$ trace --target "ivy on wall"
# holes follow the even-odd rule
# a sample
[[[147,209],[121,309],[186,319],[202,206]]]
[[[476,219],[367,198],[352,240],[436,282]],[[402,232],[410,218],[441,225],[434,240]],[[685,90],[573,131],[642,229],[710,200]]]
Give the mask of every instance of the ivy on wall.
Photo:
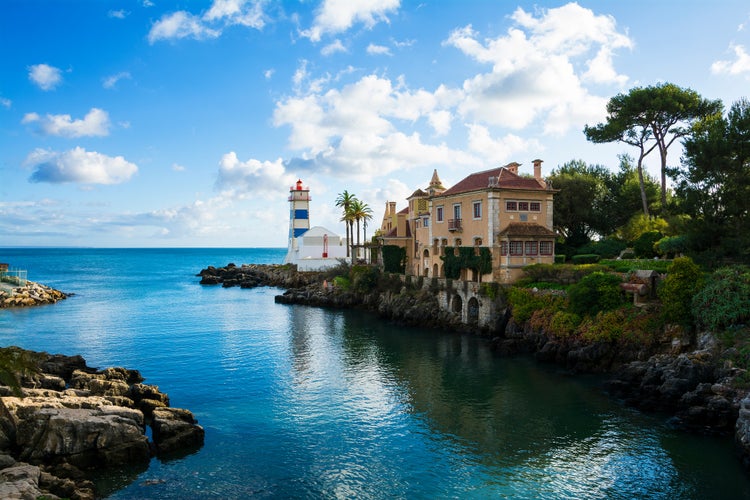
[[[384,245],[382,248],[383,263],[385,272],[402,274],[405,272],[406,264],[406,249],[396,245]]]
[[[469,269],[477,271],[481,275],[492,273],[492,257],[491,252],[488,247],[476,247],[472,246],[450,247],[445,246],[444,249],[444,255],[440,257],[444,262],[444,273],[446,278],[453,279],[460,279],[460,274],[462,269]],[[458,248],[457,256],[455,248]],[[477,248],[479,251],[477,255]]]

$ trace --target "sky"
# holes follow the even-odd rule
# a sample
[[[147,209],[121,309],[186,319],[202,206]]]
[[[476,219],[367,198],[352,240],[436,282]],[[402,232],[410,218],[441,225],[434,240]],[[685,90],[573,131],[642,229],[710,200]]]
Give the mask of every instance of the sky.
[[[286,247],[289,222],[288,190],[299,178],[311,191],[311,223],[345,234],[334,199],[346,189],[374,210],[369,235],[380,224],[387,200],[405,208],[407,195],[428,185],[435,168],[447,188],[471,173],[518,161],[521,173],[532,173],[532,159],[543,159],[543,175],[574,159],[618,169],[618,155],[637,152],[625,144],[593,144],[585,140],[583,128],[606,120],[606,101],[635,87],[670,82],[730,106],[750,89],[750,5],[745,0],[613,1],[366,0],[278,1],[233,0],[3,0],[0,4],[0,246],[181,247]],[[670,149],[669,166],[680,166],[680,145]],[[658,172],[658,157],[646,158],[648,170]]]

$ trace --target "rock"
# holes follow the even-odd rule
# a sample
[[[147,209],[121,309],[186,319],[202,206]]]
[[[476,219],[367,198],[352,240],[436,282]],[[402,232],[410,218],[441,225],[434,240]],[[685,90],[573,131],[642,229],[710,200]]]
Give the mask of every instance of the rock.
[[[158,408],[153,410],[152,430],[154,443],[159,454],[170,453],[183,449],[201,446],[204,441],[205,430],[198,424],[190,411],[182,409],[168,408]]]
[[[39,467],[27,464],[20,464],[0,470],[0,498],[7,499],[16,499],[31,500],[42,498],[53,500],[60,497],[48,493],[41,490],[39,484],[40,483],[41,471]]]
[[[0,386],[0,469],[7,471],[6,476],[0,476],[0,498],[70,498],[84,500],[96,498],[93,484],[85,478],[92,470],[109,467],[136,466],[147,467],[154,450],[178,451],[186,447],[191,451],[203,443],[204,432],[188,410],[168,408],[169,398],[155,386],[142,384],[143,378],[138,371],[119,368],[109,368],[99,371],[88,367],[81,356],[70,357],[25,351],[17,348],[3,348],[18,350],[25,360],[37,366],[32,375],[21,378],[25,398],[16,397],[8,387]],[[155,412],[161,412],[156,420],[160,446],[150,443],[144,428]]]

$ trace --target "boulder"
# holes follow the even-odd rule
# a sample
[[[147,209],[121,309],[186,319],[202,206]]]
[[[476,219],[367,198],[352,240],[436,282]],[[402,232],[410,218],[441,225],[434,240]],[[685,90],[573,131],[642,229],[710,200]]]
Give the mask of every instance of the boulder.
[[[199,447],[203,444],[205,431],[196,421],[192,413],[188,410],[173,408],[155,408],[153,412],[152,422],[151,426],[154,444],[158,454],[171,453],[180,450]]]
[[[43,498],[52,500],[59,499],[59,497],[41,490],[39,484],[40,483],[41,471],[39,467],[27,464],[18,464],[13,466],[0,470],[0,498],[7,499],[32,499]]]

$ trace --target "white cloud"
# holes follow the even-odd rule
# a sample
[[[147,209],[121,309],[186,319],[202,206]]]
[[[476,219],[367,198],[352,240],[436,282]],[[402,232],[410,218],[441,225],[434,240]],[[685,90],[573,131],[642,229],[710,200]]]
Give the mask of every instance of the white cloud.
[[[180,172],[185,171],[185,167],[176,163],[174,163],[171,168],[172,168],[173,171]]]
[[[240,199],[259,196],[270,199],[276,198],[288,190],[295,180],[294,176],[288,173],[281,159],[272,162],[250,159],[244,162],[240,161],[235,152],[230,152],[223,155],[220,161],[216,187],[232,196]]]
[[[209,38],[215,38],[219,36],[221,32],[209,28],[203,25],[200,18],[184,11],[178,11],[170,14],[166,14],[158,21],[153,25],[148,35],[148,39],[151,44],[157,41],[162,40],[189,38],[193,38],[199,40]]]
[[[154,24],[149,32],[148,39],[153,45],[156,41],[189,38],[200,40],[220,37],[225,27],[237,25],[260,30],[265,26],[265,16],[263,12],[263,0],[214,0],[210,8],[201,15],[194,14],[187,11],[180,11],[164,14],[161,19]]]
[[[108,16],[112,18],[123,19],[129,15],[129,12],[126,11],[122,9],[118,10],[111,10],[108,12]]]
[[[335,41],[327,45],[321,50],[321,54],[325,56],[331,55],[335,53],[343,52],[347,52],[346,48],[340,40],[336,39]]]
[[[62,73],[60,69],[46,64],[37,64],[29,67],[29,79],[42,90],[47,91],[52,90],[62,82]]]
[[[400,6],[400,0],[324,0],[323,4],[317,11],[313,26],[300,34],[317,43],[323,35],[343,33],[356,23],[362,23],[369,29],[379,22],[388,22],[387,14],[396,11]]]
[[[264,72],[264,77],[268,80],[270,80],[273,76],[275,73],[275,69],[269,69],[265,71]]]
[[[368,46],[366,50],[368,54],[373,55],[392,55],[389,48],[384,46],[372,44],[370,44]]]
[[[223,20],[229,25],[237,24],[248,27],[258,29],[263,28],[265,24],[264,15],[262,8],[263,2],[243,0],[214,0],[214,2],[209,10],[204,14],[203,19],[210,22],[214,21]]]
[[[125,160],[122,156],[112,157],[95,152],[89,152],[79,146],[63,153],[39,149],[29,154],[24,163],[25,165],[34,169],[29,181],[35,182],[64,183],[70,182],[85,184],[117,184],[127,181],[138,171],[138,167],[134,164]]]
[[[712,73],[717,74],[737,75],[746,73],[750,73],[750,55],[745,51],[745,47],[741,45],[735,45],[730,48],[734,51],[735,56],[735,60],[727,60],[717,61],[712,64],[711,69]]]
[[[289,147],[303,152],[298,161],[308,168],[315,168],[327,173],[369,180],[396,171],[418,167],[459,163],[466,166],[477,165],[477,158],[442,144],[426,144],[418,132],[407,133],[399,130],[400,126],[412,127],[422,120],[441,134],[449,129],[451,117],[447,107],[456,104],[460,94],[441,86],[434,94],[424,90],[410,91],[400,81],[395,89],[390,80],[370,75],[341,88],[287,98],[277,103],[274,118],[275,126],[290,126]]]
[[[451,112],[446,110],[437,110],[439,111],[432,112],[428,114],[428,119],[429,123],[432,127],[437,135],[442,136],[446,135],[450,132],[452,119],[453,117]]]
[[[612,55],[615,49],[632,48],[632,41],[624,34],[618,32],[613,17],[598,15],[572,2],[559,8],[542,10],[538,18],[520,8],[511,15],[517,26],[510,28],[504,36],[480,41],[477,33],[469,26],[455,30],[444,43],[455,47],[478,62],[492,65],[491,72],[476,75],[466,80],[462,89],[466,96],[458,111],[469,120],[521,130],[542,119],[546,133],[563,133],[571,127],[582,125],[591,114],[593,105],[599,105],[599,98],[591,96],[583,83],[587,82],[616,84],[620,86],[626,83],[627,77],[616,72],[612,64]]]
[[[70,115],[47,115],[43,118],[36,113],[27,113],[21,122],[25,124],[38,122],[40,132],[46,135],[58,136],[70,138],[74,138],[88,136],[107,136],[109,132],[110,120],[107,112],[97,108],[92,108],[83,119],[73,120]]]
[[[0,106],[7,108],[10,108],[12,105],[12,101],[9,99],[0,97]]]
[[[121,72],[116,74],[106,77],[102,80],[102,84],[104,88],[109,89],[113,89],[117,84],[120,80],[127,79],[131,79],[131,74],[128,72]]]
[[[504,163],[512,160],[521,154],[527,155],[529,154],[539,156],[541,153],[542,147],[538,141],[532,139],[528,140],[513,134],[508,134],[500,139],[493,138],[488,128],[480,125],[472,124],[466,126],[469,128],[468,140],[468,145],[469,149],[479,154],[489,162],[494,163],[498,162]]]

